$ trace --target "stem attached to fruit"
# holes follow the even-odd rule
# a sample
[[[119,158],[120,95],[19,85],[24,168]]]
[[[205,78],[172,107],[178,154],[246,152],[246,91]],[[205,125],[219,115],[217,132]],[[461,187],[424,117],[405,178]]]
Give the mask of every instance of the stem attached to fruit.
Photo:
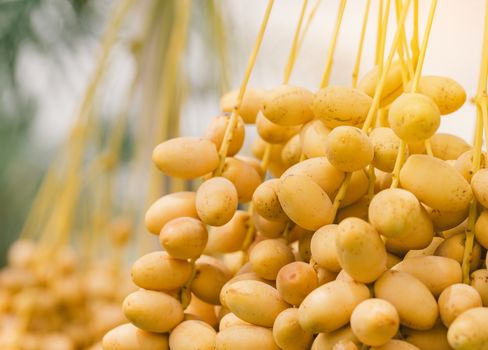
[[[268,0],[268,4],[265,13],[256,41],[254,48],[249,59],[242,83],[241,84],[234,108],[233,108],[231,116],[229,120],[219,152],[219,164],[212,176],[220,176],[223,170],[226,157],[228,152],[229,146],[232,140],[234,131],[237,125],[240,107],[250,78],[251,73],[254,67],[255,63],[264,35],[271,12],[275,0]]]
[[[344,11],[346,4],[346,0],[341,0],[338,12],[335,26],[334,31],[331,42],[330,41],[329,49],[326,62],[326,67],[324,71],[320,86],[321,89],[327,86],[329,82],[333,61],[334,54],[336,46],[338,36],[341,25],[342,20]]]
[[[361,32],[355,64],[352,74],[352,87],[356,89],[357,85],[359,71],[362,55],[365,35],[368,21],[370,8],[371,0],[367,0],[363,17]]]

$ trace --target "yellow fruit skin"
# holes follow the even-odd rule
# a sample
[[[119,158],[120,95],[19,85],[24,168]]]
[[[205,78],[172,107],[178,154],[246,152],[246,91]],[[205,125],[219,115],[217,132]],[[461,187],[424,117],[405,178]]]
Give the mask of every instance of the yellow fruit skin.
[[[322,226],[332,223],[333,217],[333,212],[331,200],[318,184],[312,181],[309,177],[297,175],[290,175],[280,180],[278,191],[278,196],[281,206],[288,217],[297,224],[302,227],[309,230],[315,230]],[[305,202],[309,205],[304,206]]]
[[[161,244],[172,257],[179,259],[196,259],[201,255],[208,241],[208,234],[205,225],[199,220],[189,217],[182,217],[172,220],[165,225],[161,231],[159,239]]]
[[[216,345],[216,350],[248,350],[252,349],[269,350],[279,350],[279,349],[274,340],[272,331],[270,329],[256,326],[249,325],[249,326],[244,325],[242,326],[236,326],[222,330],[217,334]]]
[[[477,290],[480,295],[482,299],[483,306],[488,307],[488,270],[486,269],[481,269],[474,271],[471,275],[471,286],[472,286]]]
[[[382,91],[381,98],[383,100],[389,99],[391,95],[394,95],[397,90],[402,89],[402,85],[401,64],[398,60],[394,62],[392,62],[391,66],[387,74],[385,84]],[[379,78],[379,68],[380,67],[376,66],[369,71],[363,76],[359,82],[358,89],[364,92],[371,97],[374,97],[374,95]]]
[[[150,206],[145,215],[145,225],[149,232],[159,235],[161,230],[167,222],[173,219],[185,216],[186,217],[198,218],[195,203],[195,192],[176,192],[164,196],[159,199]]]
[[[422,330],[426,330],[433,327],[438,317],[438,311],[437,302],[427,287],[419,280],[408,273],[399,271],[389,270],[384,273],[375,283],[374,288],[375,297],[389,301],[397,310],[400,317],[401,324],[414,329]],[[417,312],[422,309],[422,313]]]
[[[333,281],[325,284],[312,291],[304,300],[299,308],[299,321],[302,328],[307,331],[314,333],[331,332],[340,328],[348,323],[353,310],[359,303],[370,297],[370,290],[363,284],[353,282],[337,281]]]
[[[399,328],[399,316],[394,306],[385,300],[373,298],[364,301],[356,306],[351,316],[351,327],[354,333],[362,343],[372,346],[376,346],[383,345],[395,336]]]
[[[482,306],[481,296],[475,288],[469,285],[459,283],[450,286],[441,293],[438,300],[439,308],[441,319],[445,326],[449,327],[452,323],[460,314],[469,309]]]
[[[360,127],[364,122],[372,102],[372,98],[360,90],[356,88],[335,86],[336,87],[329,87],[319,90],[316,95],[312,106],[313,112],[316,118],[322,121],[328,128],[332,129],[338,126],[346,125]]]
[[[440,113],[438,108],[432,99],[424,95],[416,93],[404,93],[393,102],[390,107],[388,117],[389,124],[397,136],[408,143],[420,142],[428,139],[434,135],[440,124]]]
[[[253,208],[258,214],[266,219],[274,221],[281,221],[286,218],[286,216],[281,207],[278,197],[277,192],[279,184],[279,179],[271,179],[264,182],[255,189],[252,200]]]
[[[352,331],[350,326],[346,326],[332,332],[323,333],[319,333],[313,342],[311,350],[335,350],[334,347],[338,342],[343,341],[350,341],[358,345],[361,343],[359,341]]]
[[[154,150],[152,156],[153,161],[160,170],[167,175],[180,178],[187,179],[197,178],[211,172],[217,168],[219,160],[218,152],[214,143],[207,139],[191,137],[179,137],[164,142],[158,145]]]
[[[163,291],[176,289],[182,287],[190,277],[192,272],[191,264],[185,260],[174,259],[165,252],[157,251],[145,255],[139,258],[132,266],[131,274],[133,282],[138,286],[145,289]]]
[[[238,193],[232,182],[223,177],[214,177],[204,182],[197,190],[195,202],[197,212],[199,217],[205,224],[213,226],[221,226],[229,222],[236,212],[238,204]]]
[[[239,114],[242,118],[246,124],[253,124],[255,121],[258,113],[262,106],[263,100],[266,93],[264,90],[252,88],[247,88],[245,93],[241,104],[239,110]],[[220,105],[223,112],[232,112],[235,106],[236,101],[238,94],[238,90],[234,90],[227,93],[223,95],[220,101]]]
[[[339,223],[339,230],[336,236],[336,249],[339,262],[342,268],[356,281],[365,283],[369,283],[375,280],[386,270],[387,254],[384,244],[380,236],[372,226],[367,222],[358,218],[348,218]]]
[[[385,172],[392,172],[394,168],[395,163],[401,141],[390,128],[382,127],[377,128],[373,129],[369,136],[369,137],[374,149],[374,156],[373,163],[376,168]]]
[[[458,158],[462,154],[468,151],[473,147],[461,138],[455,135],[444,133],[436,133],[431,139],[431,145],[434,156],[441,159],[446,160],[454,160]]]
[[[331,224],[322,227],[314,233],[311,242],[311,252],[313,260],[320,266],[332,272],[338,273],[342,268],[337,257],[336,238],[339,231],[339,225]]]
[[[411,155],[405,163],[400,172],[400,183],[401,187],[411,192],[422,202],[435,209],[446,211],[455,211],[462,210],[468,207],[473,195],[470,185],[455,169],[443,161],[426,155]]]
[[[114,328],[105,335],[102,341],[103,350],[151,350],[156,349],[165,350],[169,350],[168,341],[168,334],[160,334],[150,333],[142,330],[129,323]]]
[[[402,333],[405,341],[416,346],[421,349],[438,350],[452,350],[447,340],[447,328],[439,321],[432,329],[424,331],[415,330],[404,327],[402,329]]]
[[[303,161],[290,167],[283,173],[282,178],[284,178],[290,175],[301,175],[309,177],[323,189],[330,198],[333,198],[336,192],[339,188],[344,178],[344,172],[338,170],[330,163],[326,157],[315,157]]]
[[[303,88],[286,85],[282,85],[268,92],[264,103],[262,111],[265,117],[274,123],[283,126],[290,126],[303,124],[313,119],[313,114],[311,109],[311,105],[314,97],[313,93]]]
[[[477,241],[486,249],[488,248],[488,210],[483,210],[483,211],[478,218],[475,225],[475,236]]]
[[[279,313],[290,306],[281,297],[278,291],[272,287],[262,282],[250,280],[242,280],[234,283],[224,290],[223,298],[228,308],[240,319],[258,326],[268,327],[272,327],[275,320]]]
[[[273,334],[275,341],[280,348],[284,350],[297,350],[308,349],[312,343],[313,339],[312,333],[304,331],[300,326],[298,319],[298,309],[294,308],[290,308],[281,312],[276,319],[273,328]]]
[[[453,228],[457,226],[463,222],[468,216],[469,212],[469,208],[457,211],[442,211],[437,209],[433,209],[425,206],[431,218],[433,224],[437,232],[438,231],[445,231]]]
[[[241,249],[243,243],[247,232],[249,218],[249,214],[244,211],[238,210],[230,221],[224,225],[217,227],[210,227],[209,237],[205,250],[211,253],[228,253],[235,252]]]
[[[297,164],[300,160],[302,152],[299,135],[295,135],[289,140],[287,142],[283,148],[281,156],[282,160],[286,166],[291,166]]]
[[[421,350],[416,346],[405,341],[394,339],[391,340],[385,344],[377,347],[371,347],[370,350]]]
[[[207,256],[202,256],[195,262],[196,275],[191,284],[191,290],[198,298],[207,303],[214,305],[220,305],[219,295],[222,288],[231,277],[231,273],[227,267],[219,260],[215,258]]]
[[[181,323],[170,332],[169,341],[170,349],[173,350],[199,349],[200,350],[214,350],[216,341],[216,331],[205,322],[197,320],[188,320]]]
[[[391,269],[409,273],[425,284],[436,298],[440,295],[443,290],[448,287],[457,283],[461,283],[462,279],[462,272],[460,264],[455,260],[440,256],[419,256],[406,259],[395,266]]]
[[[357,201],[361,200],[368,190],[368,178],[363,170],[359,170],[352,173],[351,180],[350,182],[344,198],[340,205],[340,208],[343,208],[357,202]]]
[[[455,160],[449,161],[449,164],[455,168],[468,182],[471,182],[473,176],[472,167],[474,156],[474,150],[472,149],[463,153]],[[481,152],[480,165],[481,170],[486,167],[487,161],[487,156],[485,152]]]
[[[488,207],[488,169],[481,169],[474,174],[471,180],[471,185],[474,194],[476,198],[485,208]]]
[[[256,129],[260,137],[265,141],[272,144],[283,144],[295,135],[300,131],[300,126],[285,126],[276,124],[272,122],[268,119],[259,111],[256,121]]]
[[[379,192],[372,200],[369,207],[369,219],[374,228],[383,236],[391,238],[405,238],[409,239],[414,234],[413,231],[418,230],[418,225],[422,218],[422,209],[421,205],[415,196],[410,192],[403,189],[394,188],[390,188]]]
[[[314,119],[303,126],[300,132],[300,137],[301,147],[303,152],[307,158],[320,157],[325,156],[325,148],[324,141],[330,132],[330,129],[325,126],[320,120]]]
[[[488,324],[488,308],[484,307],[479,307],[467,310],[457,317],[451,325],[448,331],[448,341],[454,350],[488,350],[488,327],[485,326]]]
[[[455,260],[461,265],[464,253],[465,233],[463,232],[461,233],[455,234],[444,240],[435,250],[434,255],[439,256],[450,258]],[[481,248],[479,244],[475,242],[472,250],[471,263],[470,270],[472,271],[478,268],[480,262]]]
[[[221,115],[213,118],[205,133],[204,138],[205,138],[213,142],[218,150],[220,149],[230,117],[229,115]],[[232,156],[238,153],[242,146],[244,142],[245,136],[245,128],[244,121],[239,117],[236,127],[234,129],[233,136],[229,145],[227,153],[228,156]]]
[[[241,203],[245,203],[250,201],[255,190],[261,184],[261,178],[253,166],[249,165],[248,163],[233,157],[227,157],[225,161],[222,177],[226,178],[231,181],[234,185],[238,195],[238,201]]]
[[[298,306],[308,294],[318,286],[318,280],[316,272],[311,265],[304,262],[297,261],[286,265],[279,270],[276,281],[276,286],[282,297],[289,304]]]
[[[184,316],[182,307],[178,300],[162,292],[143,290],[139,290],[128,295],[123,302],[123,311],[128,320],[137,327],[149,332],[159,333],[163,333],[167,332],[183,321]],[[164,319],[161,315],[165,315]]]
[[[238,318],[236,315],[231,312],[229,312],[222,317],[219,324],[219,331],[222,331],[228,328],[235,327],[233,326],[251,325],[251,324]]]
[[[341,171],[348,172],[356,171],[364,168],[373,161],[374,153],[374,148],[366,133],[359,128],[348,126],[339,126],[332,130],[325,141],[326,153],[328,159],[332,165]]]
[[[420,79],[417,92],[430,97],[435,102],[439,109],[441,114],[444,115],[452,113],[459,109],[463,105],[466,100],[466,93],[462,86],[452,79],[446,77],[436,76],[422,76]],[[411,83],[406,85],[406,91],[410,91]]]
[[[265,240],[258,242],[252,249],[249,255],[249,259],[253,271],[257,273],[261,277],[270,280],[275,280],[280,269],[287,264],[292,263],[295,259],[292,251],[288,245],[281,239],[265,239]]]

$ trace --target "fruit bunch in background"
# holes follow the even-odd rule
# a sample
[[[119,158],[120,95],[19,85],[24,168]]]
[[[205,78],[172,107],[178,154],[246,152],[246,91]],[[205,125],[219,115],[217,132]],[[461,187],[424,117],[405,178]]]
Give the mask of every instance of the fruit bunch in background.
[[[484,44],[477,103],[478,109],[475,143],[471,145],[455,135],[436,133],[443,117],[459,109],[466,101],[466,91],[449,77],[421,75],[437,1],[432,2],[421,46],[406,46],[405,22],[410,0],[398,5],[397,28],[390,52],[350,87],[328,85],[331,63],[344,6],[340,7],[323,82],[316,92],[289,84],[299,35],[295,36],[283,85],[269,90],[246,88],[273,2],[270,1],[241,89],[221,97],[222,115],[215,118],[201,137],[178,137],[159,144],[152,153],[153,162],[164,174],[183,179],[202,179],[195,191],[169,193],[158,200],[146,211],[145,222],[148,231],[159,236],[162,250],[143,255],[132,265],[132,281],[141,289],[127,296],[122,306],[129,323],[110,331],[103,340],[104,350],[153,349],[331,349],[410,349],[441,350],[488,349],[488,285],[487,280],[485,210],[488,205],[488,178],[482,144],[483,122],[488,122],[487,91],[488,44]],[[258,136],[251,147],[255,158],[238,155],[246,135],[245,124],[255,124]],[[379,45],[380,56],[384,56],[384,43]]]

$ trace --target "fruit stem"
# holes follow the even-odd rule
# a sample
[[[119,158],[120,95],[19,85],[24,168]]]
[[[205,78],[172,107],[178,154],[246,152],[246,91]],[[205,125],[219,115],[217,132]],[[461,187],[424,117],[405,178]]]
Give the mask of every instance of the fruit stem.
[[[485,16],[483,42],[481,65],[476,98],[477,108],[474,146],[473,161],[471,170],[473,175],[479,170],[480,166],[481,152],[482,148],[483,126],[484,121],[488,120],[488,101],[487,92],[488,70],[488,0],[485,6]],[[474,229],[477,213],[477,203],[474,196],[470,204],[467,229],[465,233],[466,237],[462,264],[463,278],[463,282],[469,284],[470,280],[470,268],[472,257],[472,253],[474,242]]]
[[[191,285],[193,281],[196,276],[196,272],[195,259],[191,259],[190,262],[192,266],[192,272],[189,279],[188,280],[183,286],[180,293],[180,299],[183,309],[187,308],[191,301]]]
[[[413,74],[413,69],[411,66],[411,60],[409,56],[408,46],[406,43],[406,38],[404,26],[402,26],[399,28],[401,31],[401,40],[398,47],[398,54],[401,67],[402,79],[402,85],[404,89]],[[396,7],[395,5],[396,19],[398,23],[402,7],[402,0],[395,0]],[[405,60],[405,54],[406,56],[406,63]]]
[[[225,132],[224,137],[219,152],[219,164],[214,172],[213,176],[220,176],[223,170],[226,156],[228,152],[229,146],[232,140],[234,131],[237,125],[238,119],[239,111],[250,77],[252,71],[261,45],[271,12],[275,0],[268,0],[268,2],[263,20],[252,52],[247,65],[243,80],[240,87],[236,102],[233,108],[231,116]]]
[[[299,42],[299,36],[301,29],[306,8],[307,8],[308,0],[304,0],[303,3],[299,19],[297,26],[295,30],[294,36],[287,63],[285,69],[284,75],[283,84],[288,84],[296,59],[297,55],[297,49]]]
[[[375,183],[376,179],[373,163],[368,166],[368,182],[369,180],[368,189],[368,203],[370,203],[374,196]]]
[[[425,147],[427,155],[434,157],[434,156],[431,143],[430,139],[426,139],[428,140],[425,140]]]
[[[398,22],[398,28],[395,35],[385,66],[384,66],[376,87],[372,103],[362,129],[363,131],[367,132],[372,124],[373,118],[378,108],[381,97],[382,92],[386,81],[387,73],[389,70],[398,46],[401,36],[401,32],[400,28],[402,27],[406,17],[411,0],[406,0],[405,7],[402,9],[402,13]]]
[[[387,0],[385,6],[384,15],[382,19],[381,29],[381,33],[379,46],[378,59],[378,67],[379,69],[378,74],[381,75],[382,73],[384,60],[384,56],[386,36],[389,17],[391,0]],[[398,30],[401,30],[401,27],[399,27]],[[398,43],[398,47],[400,46]]]
[[[292,222],[288,221],[285,227],[283,234],[283,236],[287,245],[288,244],[290,243],[290,235],[291,223]]]
[[[335,25],[334,31],[331,42],[330,41],[329,49],[326,62],[326,66],[321,81],[320,88],[324,88],[328,85],[332,68],[333,61],[337,40],[341,25],[344,11],[346,4],[346,0],[341,0],[339,7]]]
[[[358,77],[359,71],[362,55],[364,43],[365,34],[366,32],[369,15],[371,0],[367,0],[366,3],[363,18],[361,31],[359,43],[356,58],[355,65],[352,74],[352,87],[355,88],[357,87]]]
[[[418,17],[419,11],[419,4],[418,0],[414,0],[413,11],[413,32],[411,41],[412,59],[413,66],[414,70],[416,69],[419,55],[419,19],[419,15]]]
[[[383,8],[383,0],[379,0],[378,5],[378,9],[377,30],[376,38],[375,59],[375,65],[379,65],[379,59],[381,46],[380,41],[381,43],[382,32],[382,28]]]
[[[314,6],[310,12],[306,23],[303,31],[301,34],[298,44],[297,51],[300,51],[302,45],[307,32],[316,13],[319,6],[321,2],[321,0],[317,0],[317,1]]]
[[[419,53],[418,59],[411,89],[411,92],[414,93],[417,91],[424,62],[428,43],[435,13],[436,8],[438,0],[432,0],[431,5],[429,10],[429,14],[423,39],[421,49]],[[413,13],[416,13],[418,17],[418,11]],[[417,0],[415,0],[418,6]]]
[[[346,173],[345,177],[336,195],[333,202],[333,211],[334,215],[333,216],[335,221],[335,219],[336,215],[339,208],[344,199],[347,192],[347,190],[351,180],[352,174],[353,173],[350,172]]]
[[[419,53],[418,59],[411,89],[411,93],[415,93],[417,91],[423,66],[424,61],[428,43],[432,26],[434,16],[437,4],[437,0],[432,0],[431,5],[429,10],[429,14],[423,39],[421,49]],[[394,169],[392,175],[392,183],[390,188],[397,188],[399,184],[399,174],[406,157],[406,142],[402,139],[395,163]],[[429,140],[425,140],[426,148],[428,154],[432,155],[432,151],[431,149]],[[414,8],[414,17],[419,10]],[[418,7],[417,0],[414,1],[414,6],[416,2]],[[413,39],[412,44],[413,46],[414,40]],[[414,37],[415,39],[415,32]]]
[[[405,158],[407,147],[407,146],[405,141],[401,140],[400,146],[398,152],[394,167],[392,174],[392,183],[390,188],[397,188],[399,184],[399,174],[406,157]]]

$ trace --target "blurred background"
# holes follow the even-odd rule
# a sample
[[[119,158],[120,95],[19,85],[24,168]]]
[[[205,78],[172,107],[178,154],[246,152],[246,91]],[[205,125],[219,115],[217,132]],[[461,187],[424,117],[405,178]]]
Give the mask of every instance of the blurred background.
[[[127,109],[129,127],[124,136],[120,161],[122,170],[115,189],[134,207],[144,207],[143,195],[147,192],[151,150],[158,140],[179,134],[200,135],[212,117],[219,113],[219,98],[225,91],[238,88],[264,12],[266,0],[195,0],[183,9],[174,1],[135,1],[126,18],[105,66],[103,76],[97,89],[92,113],[96,115],[97,133],[92,139],[102,144],[129,97],[133,102]],[[113,9],[119,2],[110,0],[0,0],[0,266],[5,262],[5,253],[9,245],[19,234],[42,179],[59,150],[64,148],[100,56],[101,38]],[[480,60],[484,7],[484,0],[444,0],[439,2],[424,68],[424,74],[449,76],[462,84],[470,97],[475,93]],[[260,52],[250,82],[250,86],[268,88],[279,85],[302,4],[301,0],[276,0]],[[322,1],[304,42],[290,83],[316,90],[320,82],[339,1]],[[331,81],[331,85],[349,85],[359,38],[365,0],[348,0],[337,47]],[[442,119],[441,131],[451,132],[471,141],[475,108],[468,102],[459,111]],[[361,73],[373,66],[376,32],[376,21],[379,0],[373,0],[366,36]],[[160,103],[169,117],[164,130],[154,139],[147,137],[162,114]],[[421,35],[430,1],[420,0]],[[141,153],[133,176],[128,176],[129,160]],[[391,42],[395,28],[393,5],[387,43]],[[141,77],[143,88],[130,89],[135,76]],[[170,37],[171,29],[179,31],[177,37]],[[167,82],[163,89],[158,88],[160,81]],[[316,1],[309,0],[309,11]],[[252,127],[248,127],[248,134],[253,135]],[[137,54],[144,50],[143,60]]]

